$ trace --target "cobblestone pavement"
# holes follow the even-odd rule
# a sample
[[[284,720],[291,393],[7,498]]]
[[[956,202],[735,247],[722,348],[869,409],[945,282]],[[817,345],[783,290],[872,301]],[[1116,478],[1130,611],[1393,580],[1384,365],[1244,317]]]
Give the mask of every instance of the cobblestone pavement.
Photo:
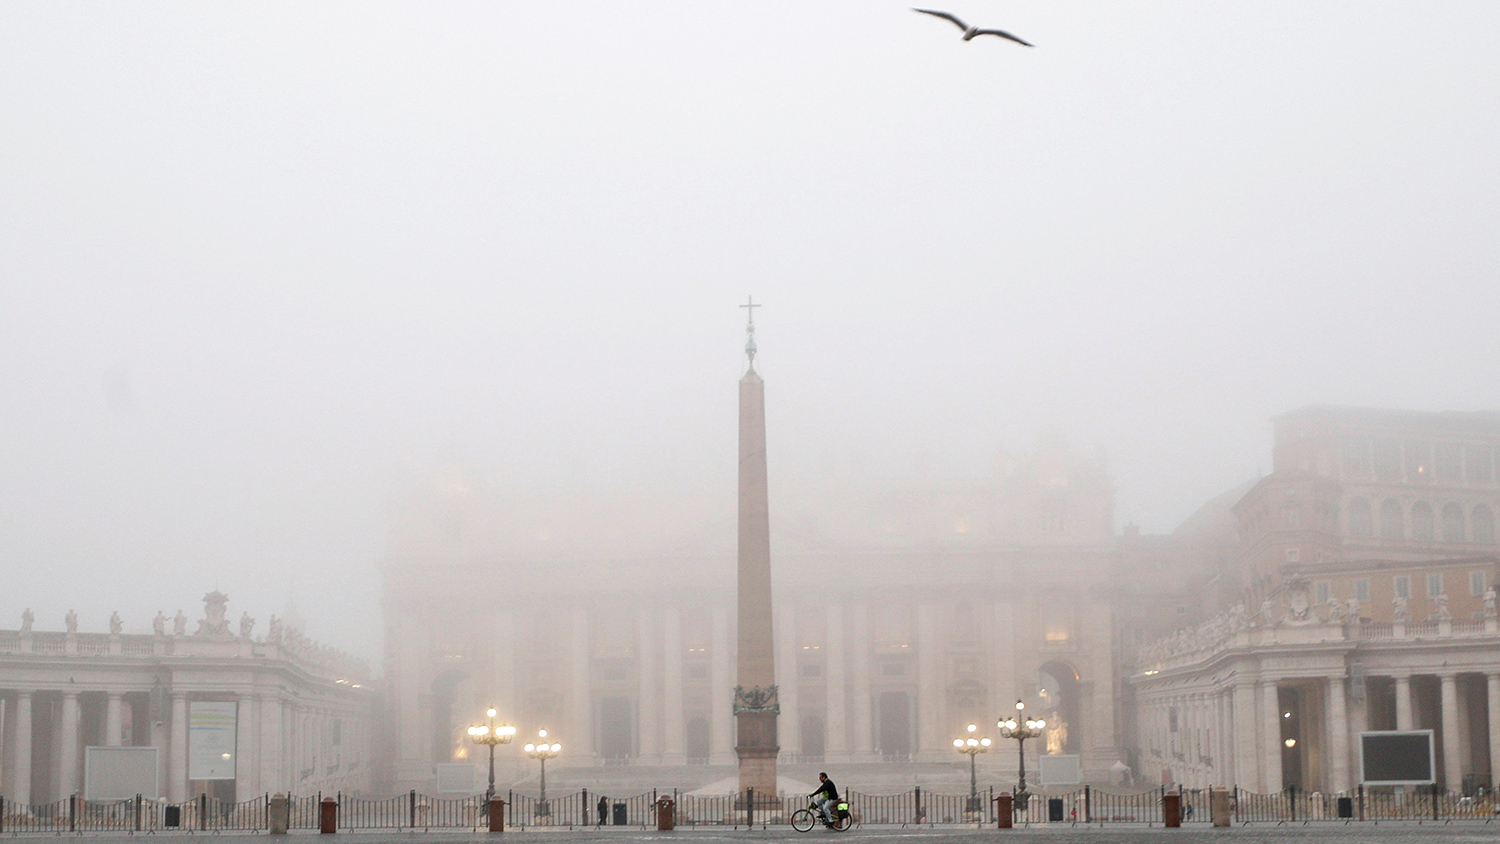
[[[915,829],[864,826],[843,834],[821,829],[801,834],[785,826],[762,829],[685,829],[672,832],[643,831],[638,829],[557,829],[510,831],[502,834],[441,832],[423,833],[370,831],[344,832],[326,838],[305,831],[287,837],[301,844],[459,844],[470,842],[621,842],[689,842],[693,844],[717,844],[721,842],[811,842],[864,839],[893,844],[948,844],[1183,844],[1226,844],[1280,844],[1294,842],[1337,844],[1479,844],[1494,844],[1500,837],[1500,824],[1468,821],[1425,823],[1403,821],[1359,824],[1253,825],[1219,829],[1196,825],[1185,829],[1126,827],[1076,827],[1064,826],[1006,830],[947,827]],[[150,837],[163,844],[270,844],[267,835],[200,835],[161,833]],[[85,838],[92,842],[141,843],[142,836],[107,834],[67,835],[71,838]]]

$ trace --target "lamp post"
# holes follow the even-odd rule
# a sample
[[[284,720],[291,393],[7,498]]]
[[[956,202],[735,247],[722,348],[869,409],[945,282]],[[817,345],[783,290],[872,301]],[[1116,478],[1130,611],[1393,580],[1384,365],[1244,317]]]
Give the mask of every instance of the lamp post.
[[[538,742],[526,744],[523,749],[527,755],[540,761],[540,793],[537,809],[537,816],[550,816],[550,810],[547,803],[546,791],[545,767],[547,759],[556,757],[561,749],[561,743],[550,743],[546,742],[547,732],[544,728],[538,731]]]
[[[1016,715],[997,722],[1003,737],[1017,740],[1018,744],[1019,765],[1017,799],[1017,809],[1024,809],[1028,795],[1026,791],[1024,745],[1025,740],[1041,736],[1047,724],[1044,719],[1022,718],[1025,706],[1024,701],[1018,700],[1015,705]]]
[[[513,725],[503,724],[498,726],[493,723],[498,711],[492,707],[486,710],[487,721],[483,724],[472,725],[466,729],[472,742],[488,746],[488,786],[486,794],[486,806],[493,797],[495,792],[495,779],[494,756],[495,746],[501,744],[510,744],[516,733],[516,729]]]
[[[976,736],[977,725],[969,724],[966,728],[967,736],[956,737],[953,741],[955,751],[969,755],[971,766],[971,789],[966,811],[976,813],[979,809],[979,800],[977,792],[977,779],[975,758],[977,754],[987,752],[992,742],[990,738]]]

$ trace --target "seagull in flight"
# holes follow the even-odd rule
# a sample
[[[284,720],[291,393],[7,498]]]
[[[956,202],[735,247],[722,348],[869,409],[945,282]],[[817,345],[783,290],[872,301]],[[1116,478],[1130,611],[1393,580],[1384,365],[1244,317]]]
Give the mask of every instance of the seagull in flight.
[[[964,32],[963,40],[968,41],[979,35],[994,35],[1020,44],[1029,47],[1033,45],[1014,35],[998,29],[983,29],[969,26],[953,14],[941,11],[913,8],[914,11],[944,19],[953,23]]]

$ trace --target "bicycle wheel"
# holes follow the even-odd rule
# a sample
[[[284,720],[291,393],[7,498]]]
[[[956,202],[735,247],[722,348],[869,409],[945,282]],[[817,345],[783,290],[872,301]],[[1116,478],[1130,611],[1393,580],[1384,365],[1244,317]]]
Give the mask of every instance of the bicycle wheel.
[[[791,817],[790,821],[793,828],[800,832],[805,832],[811,830],[814,825],[814,819],[812,813],[806,809],[802,809],[794,812]]]
[[[832,828],[838,831],[845,831],[851,828],[853,824],[852,815],[846,815],[843,817],[838,819],[834,824]]]

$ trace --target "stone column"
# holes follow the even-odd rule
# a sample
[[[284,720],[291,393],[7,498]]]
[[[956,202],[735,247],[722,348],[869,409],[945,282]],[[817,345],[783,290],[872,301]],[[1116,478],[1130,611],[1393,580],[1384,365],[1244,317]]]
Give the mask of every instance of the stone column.
[[[257,728],[252,696],[242,695],[237,702],[236,717],[235,776],[236,800],[241,801],[248,799],[259,792],[259,780],[255,762],[255,739]]]
[[[519,685],[517,677],[515,646],[515,612],[507,610],[498,610],[493,617],[493,638],[491,643],[493,664],[493,704],[502,715],[519,712]],[[474,713],[463,713],[460,722],[473,718]],[[452,727],[452,723],[441,725],[446,729]],[[434,762],[452,761],[447,759],[439,759]]]
[[[918,689],[915,760],[931,761],[946,760],[946,755],[939,757],[938,752],[942,747],[940,736],[947,723],[943,703],[945,687],[942,676],[940,647],[937,632],[937,607],[929,601],[923,601],[917,606],[916,631]]]
[[[1396,730],[1413,730],[1413,716],[1411,702],[1410,677],[1405,675],[1394,677],[1396,721]]]
[[[868,602],[862,601],[854,606],[854,627],[846,658],[852,680],[852,750],[856,761],[873,759],[875,755],[873,720],[873,701],[871,683],[871,641]]]
[[[1500,674],[1491,673],[1486,675],[1489,753],[1492,784],[1500,779]]]
[[[78,773],[80,712],[77,691],[63,691],[58,756],[58,796],[61,798],[81,791]]]
[[[5,770],[7,784],[6,795],[17,804],[25,805],[31,803],[33,712],[32,692],[19,690],[13,700],[14,715],[6,720],[6,736],[9,741],[11,754],[7,757]],[[11,712],[12,707],[7,705],[7,713]]]
[[[168,799],[172,802],[180,802],[186,799],[188,786],[187,770],[188,758],[187,744],[188,740],[188,711],[186,695],[174,691],[171,696],[171,741],[170,760],[168,766]]]
[[[1347,791],[1350,787],[1350,767],[1351,747],[1346,708],[1344,681],[1343,676],[1335,676],[1328,679],[1327,700],[1327,728],[1332,790],[1336,792]]]
[[[577,605],[572,612],[571,681],[569,727],[573,743],[579,750],[580,754],[596,752],[593,737],[593,720],[591,678],[591,637],[589,625],[589,611],[587,607]]]
[[[1281,713],[1276,681],[1267,680],[1262,683],[1262,701],[1261,716],[1263,745],[1261,749],[1262,763],[1262,792],[1269,793],[1279,791],[1283,787],[1281,729]]]
[[[107,747],[119,747],[122,743],[122,695],[118,692],[112,691],[107,693],[104,742]]]
[[[1456,676],[1454,672],[1445,672],[1439,675],[1440,683],[1440,705],[1444,761],[1443,770],[1445,787],[1455,791],[1461,786],[1462,774]]]
[[[1232,690],[1221,689],[1218,695],[1219,715],[1216,726],[1219,737],[1216,755],[1218,761],[1216,775],[1216,785],[1230,788],[1236,784],[1234,740],[1234,720],[1232,708]]]
[[[659,740],[660,714],[659,690],[656,659],[658,644],[652,622],[653,608],[641,607],[638,613],[637,646],[639,752],[642,762],[655,765],[660,762],[661,746]]]
[[[683,691],[683,647],[681,631],[681,611],[676,607],[667,607],[663,615],[663,682],[664,690],[663,765],[682,765],[687,762],[684,748],[685,734],[685,721]]]
[[[259,766],[261,788],[270,793],[286,793],[289,780],[285,775],[286,764],[283,758],[285,750],[281,743],[284,732],[282,721],[282,707],[280,699],[273,694],[261,695],[259,702],[260,722]]]
[[[1239,787],[1254,790],[1259,780],[1258,733],[1258,723],[1252,682],[1244,681],[1235,684],[1233,691],[1235,782]]]
[[[781,710],[778,717],[778,735],[782,752],[804,754],[800,733],[800,711],[798,701],[798,643],[795,605],[783,605],[777,616],[776,655],[777,663],[782,667],[778,693]]]
[[[825,758],[830,762],[849,762],[848,725],[846,718],[846,669],[847,661],[843,623],[843,607],[841,603],[831,602],[824,605],[826,620],[825,717]]]
[[[710,722],[711,737],[710,752],[710,764],[725,765],[733,763],[733,724],[732,720],[733,686],[731,679],[733,675],[731,641],[727,608],[717,604],[711,611],[712,638],[710,672],[711,679]]]

